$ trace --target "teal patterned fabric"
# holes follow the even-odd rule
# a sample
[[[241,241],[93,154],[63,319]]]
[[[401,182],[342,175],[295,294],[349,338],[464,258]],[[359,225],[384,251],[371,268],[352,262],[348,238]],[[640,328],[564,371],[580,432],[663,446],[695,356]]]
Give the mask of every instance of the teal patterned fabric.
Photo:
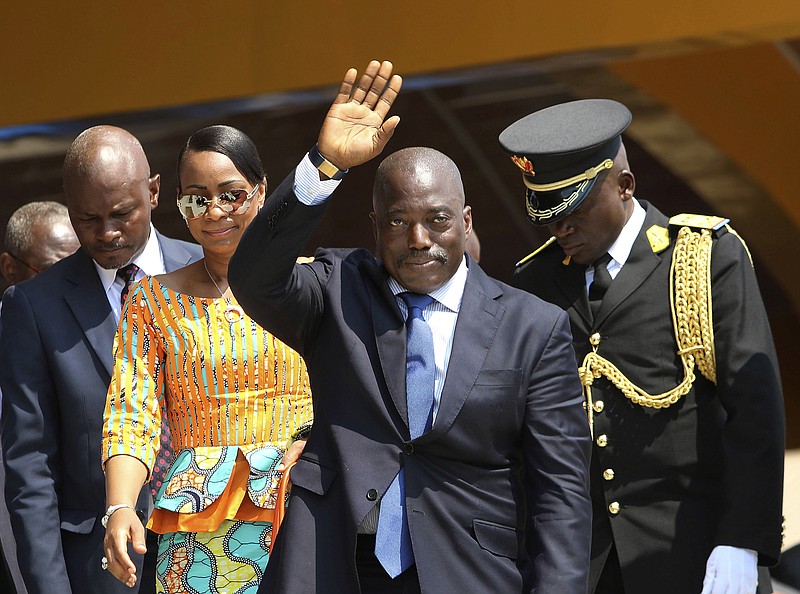
[[[283,456],[283,449],[270,445],[253,447],[228,446],[220,447],[200,447],[184,449],[176,457],[167,474],[165,481],[157,493],[155,503],[155,508],[181,513],[197,513],[204,510],[218,499],[230,481],[237,455],[241,449],[250,467],[248,485],[248,493],[252,501],[258,506],[264,508],[274,508],[280,474],[276,470]]]
[[[274,508],[276,504],[277,493],[281,475],[276,469],[282,459],[284,452],[273,446],[264,446],[244,454],[250,466],[250,474],[248,482],[248,495],[255,504],[263,508]]]
[[[270,523],[225,520],[214,533],[196,533],[172,532],[160,536],[156,572],[156,593],[207,594],[255,594],[268,561],[270,552],[272,527]]]

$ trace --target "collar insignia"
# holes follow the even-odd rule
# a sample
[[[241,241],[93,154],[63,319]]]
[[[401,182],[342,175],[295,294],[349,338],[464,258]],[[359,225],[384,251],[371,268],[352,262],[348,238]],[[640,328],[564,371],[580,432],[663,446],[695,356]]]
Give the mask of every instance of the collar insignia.
[[[658,253],[669,247],[669,236],[668,231],[666,228],[656,225],[652,225],[646,232],[647,237],[653,252]]]

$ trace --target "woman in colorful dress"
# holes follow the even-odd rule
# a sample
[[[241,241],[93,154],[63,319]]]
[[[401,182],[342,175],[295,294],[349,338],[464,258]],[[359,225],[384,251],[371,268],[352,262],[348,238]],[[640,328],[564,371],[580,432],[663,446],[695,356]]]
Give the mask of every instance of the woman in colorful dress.
[[[137,581],[136,570],[128,554],[128,541],[140,553],[144,551],[144,529],[132,506],[142,485],[151,475],[159,448],[163,410],[176,456],[156,497],[148,527],[159,534],[156,592],[254,594],[268,560],[272,538],[272,522],[277,494],[283,464],[297,458],[312,418],[311,394],[304,361],[295,352],[262,329],[243,312],[227,286],[227,265],[244,231],[265,200],[266,177],[255,146],[245,134],[229,126],[213,126],[196,132],[181,150],[178,161],[178,206],[192,235],[203,247],[204,259],[172,273],[144,279],[131,287],[115,342],[115,368],[106,403],[103,444],[108,506],[105,548],[108,570],[131,587]]]

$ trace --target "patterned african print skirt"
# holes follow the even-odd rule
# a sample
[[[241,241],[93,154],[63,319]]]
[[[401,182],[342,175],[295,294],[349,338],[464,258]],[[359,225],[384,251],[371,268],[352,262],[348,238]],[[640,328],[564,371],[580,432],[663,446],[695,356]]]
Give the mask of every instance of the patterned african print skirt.
[[[156,593],[169,594],[255,594],[268,561],[271,545],[272,524],[268,522],[248,522],[237,520],[224,520],[215,532],[171,532],[160,535],[157,565]]]

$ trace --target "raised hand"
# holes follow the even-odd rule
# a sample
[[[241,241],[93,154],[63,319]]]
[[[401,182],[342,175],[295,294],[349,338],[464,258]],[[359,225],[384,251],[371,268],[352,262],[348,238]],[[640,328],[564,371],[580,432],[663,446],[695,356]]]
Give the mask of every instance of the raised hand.
[[[393,66],[391,62],[371,61],[356,84],[357,71],[354,67],[347,71],[336,97],[323,123],[318,140],[318,149],[323,156],[341,170],[362,164],[380,154],[393,133],[400,120],[398,116],[386,117],[402,85],[402,77],[392,74]]]

